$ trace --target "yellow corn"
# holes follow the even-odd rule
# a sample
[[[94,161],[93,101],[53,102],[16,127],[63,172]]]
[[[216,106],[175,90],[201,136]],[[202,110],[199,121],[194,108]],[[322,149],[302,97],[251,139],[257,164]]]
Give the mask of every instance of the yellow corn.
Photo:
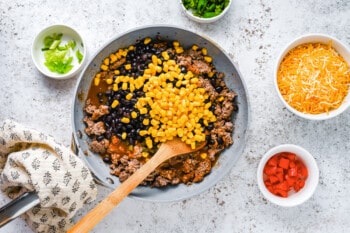
[[[212,61],[212,57],[208,56],[204,56],[204,60],[209,63],[213,62]]]
[[[144,123],[142,124],[146,126],[149,125],[149,119],[144,119],[142,123]]]
[[[184,49],[181,47],[176,47],[175,50],[176,53],[179,54],[184,52]]]
[[[112,53],[111,55],[110,53],[110,63],[114,63],[117,59],[117,56],[116,55]]]
[[[103,62],[104,64],[104,65],[108,66],[110,63],[110,59],[109,58],[105,58]]]
[[[122,85],[122,90],[127,90],[128,88],[128,83],[127,82],[123,82]]]
[[[169,55],[167,51],[163,51],[161,54],[164,59],[165,60],[169,60],[170,56],[169,58]]]
[[[140,114],[147,114],[148,111],[147,108],[140,108],[142,109],[138,109],[140,110]]]
[[[114,83],[116,84],[113,84],[113,91],[118,91],[119,87],[118,89],[118,84]]]
[[[202,50],[201,51],[204,56],[206,56],[208,53],[206,48],[202,48]]]
[[[122,117],[124,118],[121,118],[121,122],[124,123],[130,123],[130,119],[126,117]]]
[[[100,84],[101,79],[99,77],[95,77],[94,80],[94,85],[97,86]]]
[[[114,100],[112,103],[111,107],[114,108],[118,106],[119,105],[119,101],[118,100]]]
[[[123,140],[125,140],[127,136],[127,133],[125,132],[123,132],[122,135],[121,135]]]
[[[196,51],[200,48],[198,46],[194,44],[195,45],[192,45],[191,49],[195,51]]]
[[[107,71],[108,70],[108,66],[104,64],[102,64],[100,68],[104,71]]]
[[[106,78],[106,83],[109,85],[113,83],[113,79],[112,78],[108,78],[107,80]]]
[[[131,100],[133,96],[133,94],[131,93],[129,93],[125,96],[126,100]]]
[[[141,152],[142,157],[147,158],[149,156],[149,152],[143,152],[145,151]]]
[[[133,119],[137,118],[138,114],[134,111],[131,112],[131,116]]]
[[[140,136],[144,136],[148,134],[148,131],[146,130],[140,130],[139,134]]]
[[[151,149],[153,148],[153,143],[151,138],[149,137],[147,137],[145,141],[148,148]]]
[[[127,70],[130,70],[132,68],[131,64],[127,64],[123,67]]]
[[[151,42],[151,38],[147,37],[149,38],[145,38],[144,43],[146,45],[150,43]]]

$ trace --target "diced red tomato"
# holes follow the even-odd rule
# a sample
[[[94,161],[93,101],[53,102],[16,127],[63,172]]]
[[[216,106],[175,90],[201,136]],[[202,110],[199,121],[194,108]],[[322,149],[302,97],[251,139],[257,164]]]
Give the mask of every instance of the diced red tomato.
[[[271,158],[270,158],[267,164],[267,165],[272,166],[277,166],[277,157],[273,157]]]
[[[283,152],[275,155],[271,157],[265,166],[263,170],[264,174],[264,182],[268,190],[272,193],[279,196],[284,197],[288,197],[288,192],[293,189],[296,193],[305,186],[305,181],[308,176],[308,172],[306,167],[300,159],[299,161],[294,153],[287,152]]]
[[[289,167],[289,162],[291,161],[285,158],[280,158],[278,165],[280,167],[284,169],[288,169]]]
[[[291,176],[297,176],[297,168],[295,167],[291,168],[288,170],[288,175]]]
[[[278,183],[280,181],[278,177],[271,175],[270,177],[269,175],[269,179],[272,184]]]

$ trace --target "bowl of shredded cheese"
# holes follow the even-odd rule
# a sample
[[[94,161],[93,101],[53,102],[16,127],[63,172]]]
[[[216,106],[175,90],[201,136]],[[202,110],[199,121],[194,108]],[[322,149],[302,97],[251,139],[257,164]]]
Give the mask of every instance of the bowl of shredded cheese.
[[[290,111],[303,118],[311,120],[325,120],[336,116],[342,113],[349,107],[350,103],[349,86],[350,88],[350,52],[349,48],[337,39],[328,35],[320,34],[310,34],[299,37],[287,45],[283,50],[277,60],[274,77],[274,82],[278,95],[282,102]]]

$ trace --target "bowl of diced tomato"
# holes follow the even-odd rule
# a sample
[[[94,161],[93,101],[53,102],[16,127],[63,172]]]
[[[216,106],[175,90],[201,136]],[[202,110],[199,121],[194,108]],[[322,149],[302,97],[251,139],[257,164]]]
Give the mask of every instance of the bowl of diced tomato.
[[[286,207],[290,207],[299,205],[303,203],[311,197],[316,189],[319,181],[319,172],[317,164],[313,156],[308,151],[301,147],[293,144],[283,144],[270,149],[262,158],[258,166],[257,175],[258,185],[265,198],[275,204]]]

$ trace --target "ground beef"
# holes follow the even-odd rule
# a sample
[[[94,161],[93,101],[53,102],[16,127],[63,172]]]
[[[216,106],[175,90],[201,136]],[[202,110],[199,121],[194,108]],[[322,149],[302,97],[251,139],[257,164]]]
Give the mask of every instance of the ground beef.
[[[112,70],[113,70],[117,69],[127,61],[125,60],[127,59],[123,58],[122,59],[115,62],[110,65],[112,66],[110,66]]]
[[[199,80],[199,85],[205,89],[205,90],[209,95],[211,100],[215,100],[217,98],[218,94],[215,89],[212,85],[208,79],[204,79],[202,76]]]
[[[85,133],[90,136],[93,135],[97,135],[97,136],[101,135],[105,133],[104,122],[101,121],[95,122],[89,117],[85,117],[84,120],[87,126],[84,130]]]
[[[198,166],[195,171],[194,173],[194,177],[193,182],[199,182],[203,180],[205,175],[209,173],[211,170],[211,161],[209,159],[205,159],[204,161],[199,162]]]
[[[95,153],[101,154],[105,154],[107,151],[107,149],[109,145],[109,140],[105,139],[104,139],[100,141],[95,140],[91,141],[91,143],[89,145],[90,150]]]

